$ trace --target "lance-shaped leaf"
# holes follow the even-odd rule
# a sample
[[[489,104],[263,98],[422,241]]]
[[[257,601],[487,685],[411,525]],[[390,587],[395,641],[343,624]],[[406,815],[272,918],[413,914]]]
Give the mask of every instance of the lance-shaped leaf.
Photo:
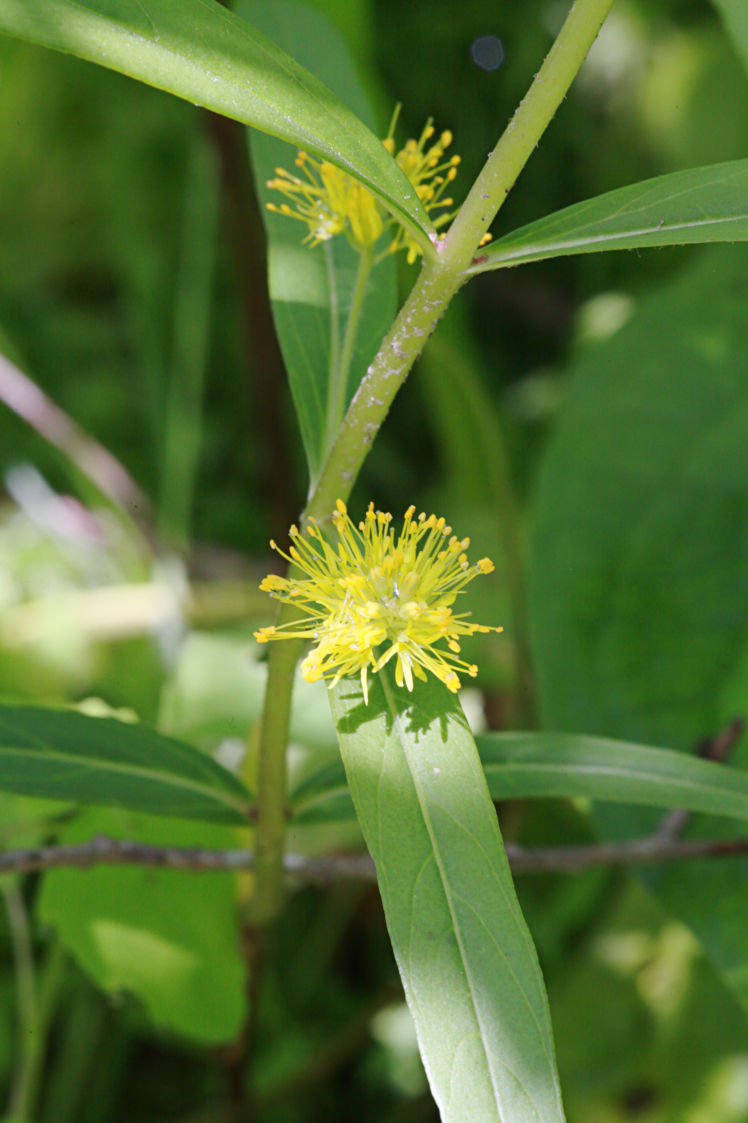
[[[748,772],[673,751],[601,738],[570,734],[509,732],[478,735],[476,741],[491,796],[495,800],[560,797],[583,797],[600,801],[684,809],[748,821]],[[325,763],[290,794],[296,823],[343,820],[355,814],[341,764],[336,761]]]
[[[250,795],[241,783],[205,753],[140,725],[85,715],[75,711],[0,705],[0,790],[22,795],[123,808],[154,814],[246,825]]]
[[[748,160],[744,159],[664,175],[616,190],[561,210],[516,230],[492,243],[477,259],[470,272],[475,273],[561,256],[585,253],[697,243],[743,241],[748,239]]]
[[[333,714],[358,816],[374,860],[393,947],[414,1021],[426,1072],[444,1123],[560,1123],[563,1119],[546,996],[534,948],[516,898],[494,810],[471,733],[456,699],[439,682],[417,683],[413,693],[395,686],[386,669],[374,676],[367,707],[358,682],[345,679],[331,691]]]
[[[433,230],[417,193],[375,136],[326,86],[258,31],[214,0],[0,0],[0,32],[90,60],[281,138],[333,162],[370,188],[412,233],[428,256],[434,253],[428,236]]]
[[[268,241],[269,288],[274,317],[312,478],[315,483],[324,457],[330,414],[339,380],[346,382],[342,406],[348,405],[367,367],[394,318],[397,307],[395,261],[391,256],[378,263],[369,277],[360,307],[347,371],[342,371],[349,318],[355,305],[360,254],[342,237],[335,237],[313,248],[302,243],[307,229],[303,224],[261,208]],[[321,11],[303,4],[272,0],[241,0],[237,10],[323,80],[367,125],[373,125],[373,113],[345,42]],[[248,134],[260,203],[281,202],[283,197],[265,186],[279,165],[294,171],[294,155],[277,139],[250,130]]]

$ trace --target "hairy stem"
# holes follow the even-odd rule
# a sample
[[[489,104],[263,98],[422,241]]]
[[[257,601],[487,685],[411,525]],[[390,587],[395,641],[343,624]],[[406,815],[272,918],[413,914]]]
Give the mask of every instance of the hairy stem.
[[[584,60],[613,4],[613,0],[575,0],[565,22],[528,91],[476,180],[450,228],[444,242],[442,260],[463,271],[469,266],[476,249],[560,105]]]
[[[424,261],[420,276],[360,384],[348,410],[301,520],[314,516],[321,523],[329,517],[338,498],[347,499],[372,442],[382,424],[397,393],[448,304],[465,281],[466,273],[481,239],[560,104],[611,7],[613,0],[576,0],[563,27],[528,92],[477,179],[433,261]],[[298,651],[290,642],[271,645],[269,672],[259,750],[257,842],[258,854],[255,918],[270,919],[282,902],[287,737],[293,670]]]

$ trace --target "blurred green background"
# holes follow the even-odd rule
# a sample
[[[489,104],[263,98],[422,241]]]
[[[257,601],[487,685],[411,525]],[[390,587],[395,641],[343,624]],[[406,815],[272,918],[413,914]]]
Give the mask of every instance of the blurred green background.
[[[270,612],[255,584],[306,496],[303,451],[266,301],[264,241],[242,129],[122,76],[0,38],[0,351],[32,381],[22,385],[0,365],[0,693],[6,698],[120,708],[242,766],[244,738],[259,712],[263,671],[250,633]],[[748,673],[748,255],[742,246],[571,257],[478,277],[461,293],[399,397],[350,501],[399,512],[410,503],[442,513],[499,564],[480,617],[508,624],[506,639],[481,643],[481,677],[466,702],[476,721],[499,729],[535,723],[690,751],[747,708]],[[251,1014],[261,1029],[255,1055],[244,1054],[247,981],[238,921],[248,885],[215,875],[100,869],[1,881],[6,907],[0,926],[0,1099],[12,1095],[20,1057],[37,1065],[34,1117],[42,1123],[188,1123],[436,1120],[391,957],[376,890],[348,884],[293,893]],[[548,982],[568,1123],[745,1123],[748,1119],[748,927],[743,863],[684,864],[648,873],[525,878],[518,887]],[[655,174],[745,156],[748,150],[748,36],[738,0],[618,0],[593,52],[494,226],[497,234],[576,201]],[[313,0],[348,43],[385,135],[394,102],[403,102],[400,130],[417,136],[426,117],[453,131],[465,190],[525,91],[568,8],[562,1]],[[0,811],[2,845],[107,835],[233,846],[234,832],[5,800]],[[657,822],[652,815],[551,802],[502,808],[504,833],[515,841],[557,843],[636,834]],[[335,746],[323,689],[300,692],[291,762],[296,774]],[[17,1023],[24,948],[33,950],[41,999],[32,1046]],[[313,852],[360,843],[352,827],[296,830],[291,848]],[[499,71],[483,72],[470,59],[474,38],[499,35],[507,55]],[[713,834],[721,825],[698,819],[688,830]],[[416,273],[401,265],[402,293]]]

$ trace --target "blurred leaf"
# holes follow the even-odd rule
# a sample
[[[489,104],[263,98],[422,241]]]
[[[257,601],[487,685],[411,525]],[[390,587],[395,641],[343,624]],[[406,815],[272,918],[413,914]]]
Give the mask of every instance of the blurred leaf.
[[[392,944],[417,1031],[422,1058],[444,1123],[481,1120],[530,1119],[551,1123],[563,1120],[545,991],[536,955],[515,895],[494,810],[471,735],[457,700],[438,682],[417,683],[413,693],[396,687],[385,670],[374,676],[367,707],[358,682],[347,678],[331,691],[333,713],[357,812],[375,863]]]
[[[716,733],[733,715],[748,713],[748,570],[746,563],[748,509],[748,253],[735,249],[709,253],[668,288],[644,301],[623,329],[576,362],[567,404],[541,472],[533,540],[532,601],[539,689],[545,724],[691,749],[701,737]],[[686,864],[666,872],[660,898],[700,935],[710,956],[748,999],[745,971],[746,917],[743,884],[748,862]],[[597,813],[607,833],[630,834],[646,829],[652,820],[640,811],[606,808]],[[724,824],[699,824],[694,830],[724,831]],[[747,753],[739,748],[734,759],[744,765]]]
[[[193,632],[182,645],[176,665],[162,693],[158,725],[170,735],[188,741],[211,753],[224,740],[231,739],[246,743],[247,730],[261,717],[267,673],[267,663],[255,661],[259,646],[247,638]],[[303,689],[294,689],[290,731],[290,741],[315,749],[337,750],[334,729],[331,720],[326,686],[322,682],[301,684],[301,674],[297,671],[297,685],[303,685]]]
[[[726,27],[732,38],[738,53],[741,57],[745,67],[748,72],[748,7],[743,0],[712,0],[715,6],[721,14]]]
[[[341,236],[314,248],[301,244],[305,229],[300,223],[269,212],[263,204],[262,213],[268,237],[269,286],[275,324],[284,358],[312,478],[316,477],[325,453],[326,422],[334,365],[339,362],[361,255]],[[303,5],[282,0],[241,0],[237,9],[329,86],[368,126],[374,127],[371,110],[344,41],[322,14]],[[395,261],[390,255],[375,267],[368,281],[351,364],[347,373],[346,406],[350,401],[365,371],[396,313]],[[252,131],[248,133],[258,192],[262,204],[280,197],[265,186],[279,165],[292,170],[294,156],[285,145],[271,137]]]
[[[697,758],[685,757],[682,753],[599,738],[555,733],[487,733],[475,737],[492,800],[559,797],[566,798],[583,797],[602,801],[672,807],[748,820],[748,775],[730,767]],[[325,763],[290,794],[295,822],[333,821],[352,817],[353,809],[341,763]]]
[[[235,777],[202,752],[143,726],[106,718],[92,717],[73,711],[20,706],[0,705],[0,790],[29,796],[126,808],[160,815],[177,816],[246,825],[249,793]]]
[[[748,636],[748,571],[744,565],[748,503],[748,252],[737,248],[709,253],[675,282],[642,303],[623,329],[576,361],[565,407],[541,471],[534,522],[532,571],[534,631],[540,693],[546,725],[689,749],[700,736],[716,732],[733,713],[725,713],[720,703],[732,673],[742,670]]]
[[[583,253],[697,243],[748,240],[748,160],[738,160],[661,176],[616,190],[556,212],[498,239],[479,255],[479,262],[469,272],[476,273],[548,258]]]
[[[159,418],[161,449],[159,517],[164,538],[183,551],[190,537],[192,510],[200,456],[203,449],[203,400],[213,313],[213,294],[220,197],[219,179],[215,153],[204,133],[196,131],[191,138],[183,197],[178,260],[176,265],[173,298],[172,350],[165,411]]]
[[[5,0],[0,0],[0,31],[71,54],[121,72],[207,108],[277,136],[335,163],[369,187],[418,239],[427,253],[432,252],[428,237],[432,227],[417,194],[378,140],[330,90],[251,26],[213,0],[139,0]]]
[[[113,993],[128,991],[140,1000],[157,1026],[213,1046],[235,1038],[245,1019],[245,971],[240,955],[233,875],[220,873],[205,878],[189,872],[160,869],[98,867],[89,871],[59,870],[46,873],[37,908],[40,923],[54,927],[64,945],[101,989]],[[229,848],[237,843],[233,830],[210,825],[153,819],[117,812],[91,809],[63,829],[59,840],[66,844],[79,843],[100,835],[163,845]]]
[[[529,651],[524,528],[509,461],[505,427],[494,399],[487,389],[496,374],[497,360],[494,352],[491,374],[483,378],[479,350],[464,307],[454,302],[418,365],[425,407],[430,412],[443,463],[448,490],[444,509],[460,510],[460,532],[469,536],[477,553],[486,553],[497,565],[492,591],[467,589],[463,609],[483,613],[488,599],[492,599],[491,620],[501,620],[506,626],[500,644],[488,645],[481,636],[480,659],[481,685],[491,682],[490,654],[496,653],[494,676],[506,690],[506,666],[514,661],[515,693],[523,713],[512,716],[529,719],[530,711],[524,685],[532,680]],[[467,659],[472,660],[470,640],[466,645]]]

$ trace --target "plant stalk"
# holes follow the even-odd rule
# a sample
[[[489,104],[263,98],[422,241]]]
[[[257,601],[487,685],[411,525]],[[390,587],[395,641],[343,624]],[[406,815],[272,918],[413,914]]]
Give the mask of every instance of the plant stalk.
[[[20,1043],[20,1056],[14,1080],[8,1112],[8,1123],[26,1123],[32,1118],[39,1089],[39,1078],[44,1058],[49,1028],[59,995],[59,990],[64,968],[64,954],[60,942],[55,938],[49,947],[37,984],[30,977],[24,985],[33,985],[33,1005],[25,1012],[19,1026],[23,1033],[23,1039]],[[19,963],[21,973],[30,970]]]
[[[328,406],[324,447],[327,453],[331,449],[342,424],[345,412],[347,383],[367,287],[373,264],[372,254],[370,248],[361,248],[359,255],[359,260],[349,313],[341,348],[331,371]]]
[[[469,193],[439,249],[438,259],[423,262],[422,272],[364,376],[344,418],[325,465],[302,516],[302,525],[312,516],[322,523],[329,519],[337,499],[347,499],[372,442],[387,415],[392,402],[452,298],[468,278],[466,273],[482,238],[563,99],[611,7],[613,0],[575,0],[563,27],[527,93]],[[254,918],[257,923],[269,921],[281,907],[283,893],[283,855],[286,789],[286,754],[293,674],[299,648],[290,641],[271,645],[265,705],[259,743],[257,842],[258,859]]]

